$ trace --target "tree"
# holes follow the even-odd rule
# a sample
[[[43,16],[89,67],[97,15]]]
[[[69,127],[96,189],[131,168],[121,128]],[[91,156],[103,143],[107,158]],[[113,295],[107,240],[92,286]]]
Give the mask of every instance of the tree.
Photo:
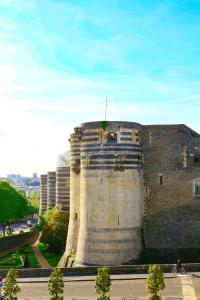
[[[43,217],[46,223],[47,224],[52,221],[53,218],[56,211],[56,209],[55,208],[51,208],[51,209],[46,211],[43,215]]]
[[[59,268],[54,268],[52,272],[49,279],[48,283],[48,287],[49,293],[52,297],[51,296],[50,300],[63,300],[63,289],[64,291],[63,275]]]
[[[30,202],[32,206],[35,209],[36,213],[39,213],[40,201],[40,199],[39,192],[31,191],[29,196],[30,198]]]
[[[7,300],[17,300],[17,294],[20,290],[20,289],[17,282],[16,278],[17,276],[17,272],[15,270],[11,269],[12,270],[9,270],[5,279],[4,284],[4,288],[3,286],[4,292],[4,299]]]
[[[9,183],[2,181],[0,181],[0,222],[3,228],[3,234],[5,237],[5,230],[6,226],[11,224],[9,223],[13,222],[18,221],[23,219],[26,214],[27,216],[28,210],[28,203],[27,199],[12,187]]]
[[[49,245],[49,251],[56,253],[63,253],[65,249],[66,243],[67,234],[69,219],[69,213],[62,211],[54,211],[54,212],[51,219],[48,223],[44,225],[41,237],[40,236],[40,241]]]
[[[109,273],[109,269],[106,267],[101,267],[99,268],[98,269],[98,275],[96,276],[95,287],[95,293],[99,296],[98,299],[99,300],[108,300],[110,299],[109,295],[106,295],[109,293],[111,284],[111,281]]]
[[[160,295],[158,295],[159,292],[165,288],[163,271],[161,270],[160,266],[156,265],[150,265],[149,269],[148,270],[148,275],[146,287],[149,294],[149,299],[152,300],[157,300],[161,299]]]

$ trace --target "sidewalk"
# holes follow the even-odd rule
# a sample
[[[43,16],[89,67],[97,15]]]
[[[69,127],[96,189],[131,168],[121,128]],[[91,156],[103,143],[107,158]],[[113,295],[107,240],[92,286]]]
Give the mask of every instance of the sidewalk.
[[[123,275],[111,275],[111,279],[114,280],[135,280],[146,279],[148,275],[149,274],[127,274]],[[64,276],[63,278],[64,282],[69,282],[90,281],[94,281],[96,277],[96,276],[91,275],[89,276]],[[18,278],[18,282],[20,283],[24,283],[41,282],[39,283],[47,282],[49,278],[47,277],[39,277],[35,278]],[[165,273],[164,276],[166,278],[177,278],[177,277],[181,278],[200,277],[200,273],[190,273],[183,275],[175,275],[171,273]]]
[[[48,262],[39,249],[38,250],[37,243],[35,243],[35,244],[31,246],[34,253],[39,264],[40,264],[41,268],[51,268],[50,264]]]

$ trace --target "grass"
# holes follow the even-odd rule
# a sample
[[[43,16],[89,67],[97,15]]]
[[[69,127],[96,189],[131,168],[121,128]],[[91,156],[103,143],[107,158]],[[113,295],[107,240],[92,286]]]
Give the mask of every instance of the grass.
[[[44,243],[39,243],[38,246],[39,250],[41,251],[43,255],[51,266],[54,267],[56,267],[58,264],[62,256],[62,254],[58,254],[52,253],[48,251],[48,245]]]
[[[19,254],[17,253],[12,253],[10,254],[0,258],[0,269],[7,269],[14,268],[18,269],[22,268],[22,262]]]
[[[26,255],[27,256],[30,268],[40,268],[40,266],[30,246],[29,245],[25,245],[17,251],[11,253],[5,256],[1,257],[0,258],[0,269],[8,269],[12,268],[17,269],[21,269],[23,268],[22,257],[23,259]]]

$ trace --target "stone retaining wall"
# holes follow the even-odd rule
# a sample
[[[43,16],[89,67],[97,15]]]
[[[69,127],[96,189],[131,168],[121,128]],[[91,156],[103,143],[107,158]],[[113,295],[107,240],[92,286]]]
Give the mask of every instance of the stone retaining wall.
[[[126,265],[122,266],[113,266],[109,267],[109,272],[111,275],[124,274],[143,274],[147,273],[149,265],[132,265],[124,266]],[[97,267],[85,267],[83,268],[61,268],[62,272],[63,272],[64,276],[81,276],[96,275],[97,273]],[[46,269],[24,269],[18,270],[18,277],[21,278],[48,277],[49,277],[50,274],[52,270],[53,269],[50,268]],[[200,263],[194,263],[196,264],[191,263],[193,264],[183,264],[184,268],[185,268],[186,272],[199,271],[200,271]],[[160,265],[164,272],[170,272],[174,265],[169,265],[165,264],[167,265]],[[5,277],[8,271],[9,270],[0,270],[0,272],[1,276]]]
[[[10,253],[8,252],[13,250],[12,249],[20,247],[25,244],[28,243],[32,244],[38,239],[39,233],[37,232],[33,232],[27,232],[15,235],[4,237],[0,238],[0,255],[3,255],[5,252]]]

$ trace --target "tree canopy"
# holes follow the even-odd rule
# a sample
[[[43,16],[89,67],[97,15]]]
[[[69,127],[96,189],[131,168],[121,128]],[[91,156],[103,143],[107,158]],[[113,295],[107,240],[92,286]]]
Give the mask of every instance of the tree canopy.
[[[11,222],[22,220],[24,217],[28,212],[28,202],[26,198],[12,187],[9,183],[2,181],[0,181],[0,222],[3,226],[4,230],[5,229],[5,225]]]
[[[69,213],[63,211],[59,211],[51,210],[51,212],[47,213],[46,217],[45,222],[40,240],[40,241],[49,245],[49,251],[56,253],[63,253],[66,245],[67,232],[68,228],[69,217]]]

